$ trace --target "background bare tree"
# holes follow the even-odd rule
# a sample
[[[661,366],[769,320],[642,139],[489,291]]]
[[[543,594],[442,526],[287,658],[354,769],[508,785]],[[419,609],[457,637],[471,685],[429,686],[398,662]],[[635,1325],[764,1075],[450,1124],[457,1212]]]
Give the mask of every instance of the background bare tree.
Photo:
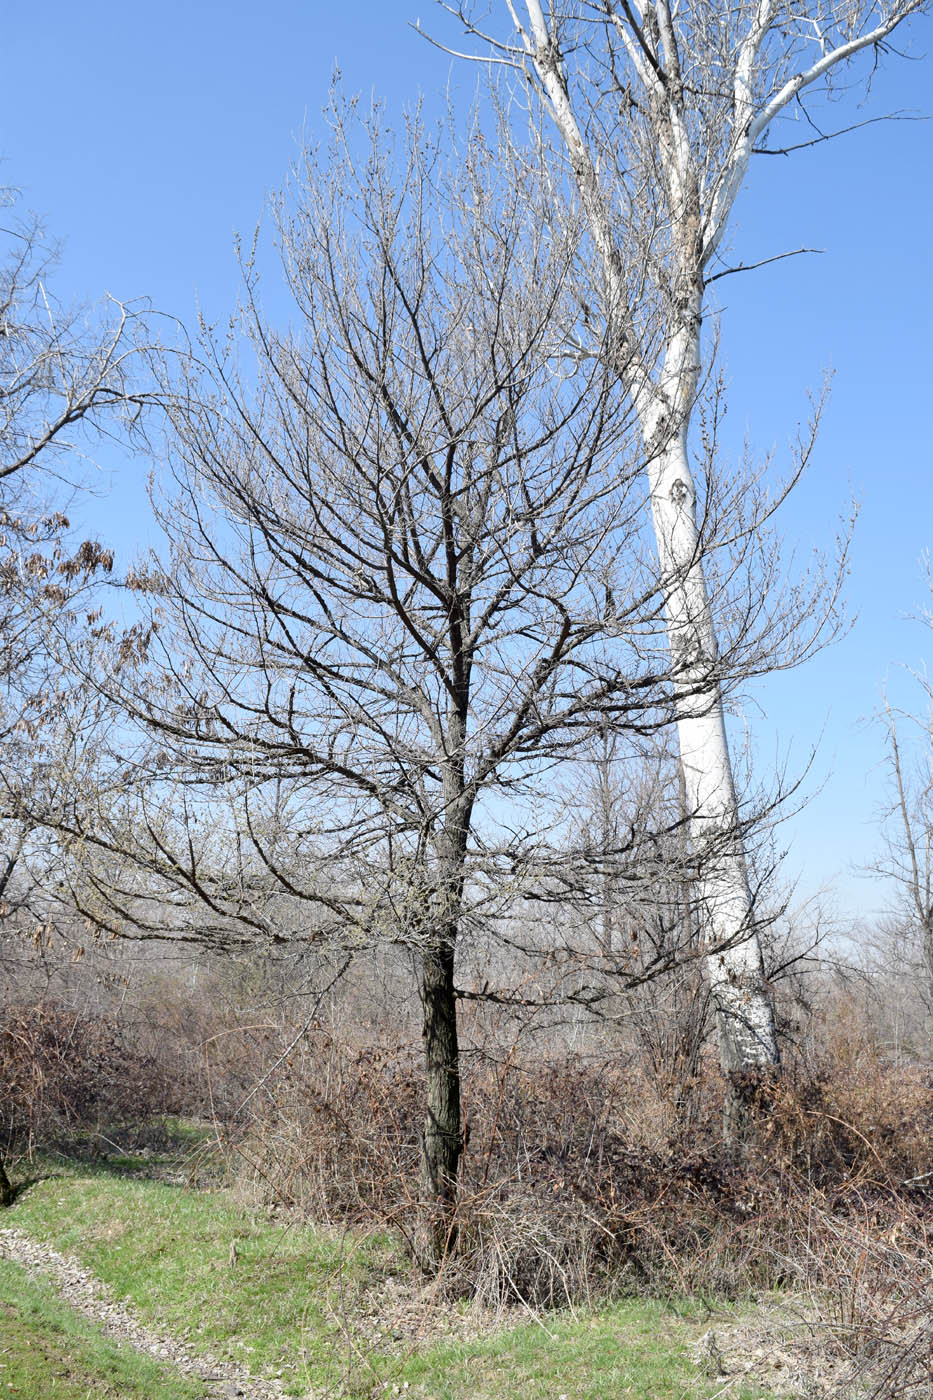
[[[887,956],[909,975],[925,1007],[928,1038],[933,1038],[933,690],[925,670],[917,677],[924,708],[913,714],[897,710],[887,700],[879,720],[884,726],[889,777],[889,806],[883,814],[884,853],[873,868],[893,883],[894,905],[886,922]]]
[[[62,509],[81,481],[80,461],[100,434],[111,431],[117,416],[134,408],[127,375],[139,310],[112,303],[101,313],[67,310],[55,300],[48,279],[54,268],[56,249],[47,244],[41,224],[16,218],[14,193],[7,191],[2,202],[6,212],[0,280],[0,745],[0,898],[6,918],[23,902],[32,882],[21,870],[34,832],[20,800],[28,792],[31,806],[49,807],[48,788],[60,782],[68,759],[54,748],[48,726],[57,724],[67,697],[72,713],[81,682],[62,670],[62,652],[54,640],[61,628],[94,628],[94,603],[89,600],[95,579],[112,569],[113,556],[94,540],[77,540]],[[9,1198],[9,1184],[0,1165],[0,1197]],[[75,742],[81,726],[71,732]]]

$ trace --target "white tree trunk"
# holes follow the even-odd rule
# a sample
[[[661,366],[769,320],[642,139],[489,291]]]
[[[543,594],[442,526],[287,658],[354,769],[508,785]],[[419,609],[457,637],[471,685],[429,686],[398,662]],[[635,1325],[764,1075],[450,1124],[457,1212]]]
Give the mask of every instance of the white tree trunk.
[[[722,1067],[728,1074],[777,1067],[779,1060],[772,1003],[765,979],[739,825],[739,817],[719,683],[702,678],[715,662],[715,637],[712,615],[698,552],[694,489],[683,440],[679,437],[651,468],[651,495],[659,551],[666,569],[683,569],[683,582],[675,586],[668,600],[668,634],[678,677],[676,700],[677,729],[686,803],[695,851],[710,851],[700,875],[701,924],[709,950],[706,967],[717,1013]]]
[[[744,853],[717,663],[716,629],[703,567],[703,545],[696,519],[696,491],[690,464],[687,431],[699,368],[699,316],[692,330],[683,330],[670,345],[658,388],[633,393],[647,449],[651,503],[661,574],[666,583],[667,630],[675,679],[676,722],[686,804],[694,850],[703,857],[697,886],[710,985],[717,1017],[721,1065],[727,1076],[761,1076],[780,1065],[772,1001],[765,977]],[[739,1110],[727,1104],[727,1117]]]
[[[712,851],[712,858],[704,862],[698,886],[709,956],[708,972],[717,1018],[721,1065],[729,1080],[725,1116],[728,1131],[740,1133],[743,1091],[739,1076],[757,1077],[780,1064],[772,1002],[765,978],[738,821],[738,812],[720,688],[716,675],[716,631],[703,569],[702,546],[696,521],[696,493],[689,461],[688,434],[700,371],[703,288],[701,271],[685,250],[678,290],[682,299],[670,328],[659,374],[654,379],[632,333],[625,288],[610,215],[595,166],[576,119],[563,70],[554,49],[539,0],[526,0],[531,32],[525,41],[568,154],[605,277],[607,322],[620,330],[624,347],[622,373],[641,424],[661,575],[665,583],[668,638],[678,682],[675,699],[679,748],[693,843],[698,852]],[[684,133],[676,120],[665,133],[660,156],[681,214],[680,242],[686,251],[695,228],[695,181],[687,179]]]

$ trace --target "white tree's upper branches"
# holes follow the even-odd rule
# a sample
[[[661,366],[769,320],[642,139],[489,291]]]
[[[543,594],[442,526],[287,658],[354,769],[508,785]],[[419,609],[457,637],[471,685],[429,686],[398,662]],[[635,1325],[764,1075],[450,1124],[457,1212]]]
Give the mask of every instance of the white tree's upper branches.
[[[678,324],[697,314],[692,303],[722,245],[732,210],[753,155],[783,113],[813,90],[829,91],[840,84],[860,53],[883,50],[894,31],[923,6],[923,0],[898,0],[894,3],[743,3],[727,8],[700,0],[680,5],[621,0],[582,0],[544,5],[538,0],[504,0],[502,29],[482,27],[466,4],[441,4],[485,49],[471,55],[480,62],[497,56],[532,79],[559,132],[571,176],[588,217],[603,282],[603,296],[633,393],[646,392],[659,354],[670,346],[646,343],[645,328],[656,331],[659,297],[673,337]]]

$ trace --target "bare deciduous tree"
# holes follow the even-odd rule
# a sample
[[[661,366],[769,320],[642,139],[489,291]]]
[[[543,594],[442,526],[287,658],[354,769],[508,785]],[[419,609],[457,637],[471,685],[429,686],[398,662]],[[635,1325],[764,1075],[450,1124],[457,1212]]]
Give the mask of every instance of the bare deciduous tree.
[[[859,54],[879,55],[893,31],[921,6],[921,0],[817,0],[803,4],[748,0],[729,8],[699,0],[675,7],[666,0],[507,0],[491,12],[459,1],[441,4],[485,49],[468,55],[490,64],[494,73],[519,74],[538,101],[540,141],[547,149],[556,184],[569,189],[587,218],[589,262],[577,269],[577,288],[596,338],[580,337],[580,352],[602,354],[617,375],[641,430],[661,573],[666,580],[667,626],[673,666],[681,765],[695,836],[702,845],[709,832],[737,831],[735,790],[717,669],[719,617],[709,591],[694,464],[694,414],[704,369],[702,331],[711,283],[734,271],[723,259],[729,220],[751,160],[759,152],[794,148],[776,123],[789,106],[840,81]],[[707,967],[718,1016],[721,1060],[734,1085],[726,1119],[743,1120],[743,1088],[780,1064],[772,1004],[764,974],[741,843],[719,842],[720,856],[705,872],[701,896],[712,950]],[[822,138],[813,130],[802,145]]]
[[[147,647],[149,688],[122,696],[158,739],[152,790],[164,816],[148,825],[152,865],[223,919],[252,921],[252,936],[289,936],[257,912],[256,887],[264,884],[315,910],[302,916],[307,937],[328,932],[351,947],[389,939],[410,945],[418,956],[426,1075],[421,1191],[432,1215],[423,1250],[435,1259],[447,1249],[462,1145],[454,963],[460,930],[498,900],[501,875],[542,835],[549,772],[600,716],[652,726],[663,722],[655,641],[660,598],[639,567],[641,496],[637,469],[616,470],[627,456],[626,423],[602,364],[553,373],[566,310],[574,231],[550,229],[536,204],[541,186],[500,180],[493,153],[477,135],[454,171],[419,130],[409,132],[399,169],[376,122],[366,150],[336,110],[337,137],[326,169],[310,156],[276,215],[285,268],[300,326],[276,333],[261,312],[254,266],[247,262],[242,330],[255,358],[204,333],[200,359],[170,408],[175,493],[160,519],[173,544],[170,563],[136,572],[134,587],[155,604]],[[235,815],[220,837],[237,845],[237,860],[197,832],[198,809],[216,824],[218,787],[236,795]]]
[[[890,799],[884,818],[884,853],[873,869],[894,883],[893,927],[889,929],[889,946],[899,942],[905,954],[915,959],[914,974],[919,973],[919,990],[926,1013],[928,1030],[933,1035],[933,717],[931,685],[925,673],[920,679],[927,709],[918,715],[898,712],[886,701],[882,716],[885,730]]]
[[[275,217],[296,326],[277,332],[262,309],[255,260],[244,260],[245,306],[226,339],[207,329],[167,399],[170,482],[159,512],[172,552],[139,566],[129,581],[145,615],[118,643],[105,687],[139,726],[137,748],[118,730],[100,738],[112,752],[112,779],[48,816],[79,854],[88,913],[110,929],[146,926],[183,937],[280,941],[329,937],[349,949],[393,940],[414,950],[419,968],[427,1091],[422,1140],[423,1252],[435,1261],[449,1247],[462,1142],[457,1031],[455,957],[463,936],[509,925],[523,896],[536,898],[570,867],[566,802],[554,774],[589,739],[611,729],[618,749],[673,722],[672,678],[663,617],[671,578],[659,579],[646,529],[644,474],[611,356],[567,356],[581,314],[571,273],[579,266],[580,219],[554,217],[547,173],[476,133],[453,155],[412,125],[396,156],[376,117],[366,139],[338,104],[329,161],[309,155]],[[749,478],[710,490],[702,514],[703,544],[734,628],[723,634],[716,671],[728,683],[762,668],[799,621],[800,599],[774,598],[782,565],[763,531],[773,505]],[[636,872],[639,853],[629,844],[607,857]],[[676,693],[691,689],[681,668]]]
[[[44,738],[46,721],[54,718],[73,680],[61,672],[61,656],[54,647],[54,632],[65,623],[76,625],[77,613],[95,577],[112,566],[112,555],[93,540],[74,541],[67,518],[56,506],[63,487],[73,492],[81,479],[74,460],[87,454],[96,435],[110,430],[116,415],[132,406],[127,375],[138,311],[115,303],[102,315],[68,311],[55,300],[48,281],[57,251],[47,246],[40,224],[15,219],[13,192],[0,200],[8,212],[0,277],[0,743],[0,829],[4,846],[0,858],[0,899],[7,918],[14,903],[14,883],[30,838],[30,822],[24,821],[20,798],[28,790],[36,807],[49,805],[36,799],[35,787],[48,785],[50,768],[62,771],[61,754],[53,761]],[[0,1165],[0,1201],[10,1199],[10,1183]]]

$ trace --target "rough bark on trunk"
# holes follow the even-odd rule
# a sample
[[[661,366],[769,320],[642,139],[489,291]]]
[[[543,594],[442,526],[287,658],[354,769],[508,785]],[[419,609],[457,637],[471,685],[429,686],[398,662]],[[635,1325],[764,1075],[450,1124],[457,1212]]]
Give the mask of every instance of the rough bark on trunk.
[[[422,954],[423,1034],[426,1078],[425,1115],[422,1137],[420,1190],[423,1204],[423,1218],[419,1224],[418,1247],[423,1268],[434,1271],[455,1246],[455,1215],[458,1170],[463,1145],[461,1116],[459,1059],[454,971],[454,947],[452,939],[443,939]]]

